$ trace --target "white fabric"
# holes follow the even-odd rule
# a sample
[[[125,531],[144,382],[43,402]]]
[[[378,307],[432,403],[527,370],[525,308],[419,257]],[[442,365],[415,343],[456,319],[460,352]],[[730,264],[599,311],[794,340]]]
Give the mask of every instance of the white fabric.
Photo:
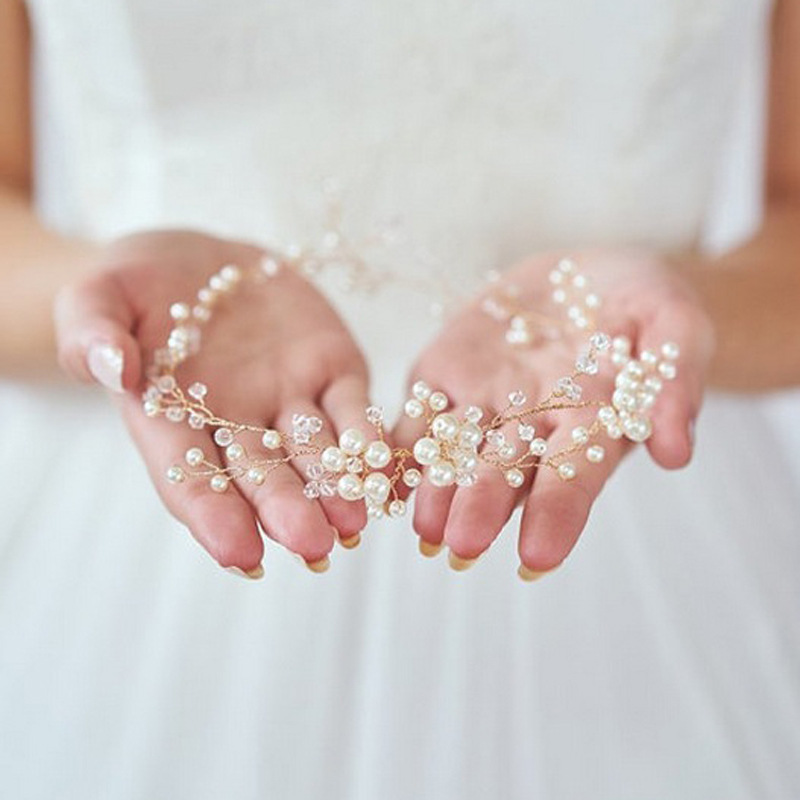
[[[679,475],[660,472],[640,453],[625,464],[598,504],[586,534],[563,569],[534,587],[518,582],[512,529],[470,573],[456,574],[416,554],[416,538],[400,523],[369,530],[355,553],[338,552],[326,577],[312,576],[276,548],[268,549],[265,580],[249,585],[218,570],[161,508],[117,420],[92,394],[6,386],[0,398],[2,525],[0,532],[0,796],[19,800],[406,799],[784,800],[800,795],[800,589],[800,463],[782,426],[797,425],[796,398],[777,411],[750,399],[714,397],[700,422],[697,459]],[[588,244],[690,247],[705,234],[721,182],[720,144],[729,133],[742,87],[763,45],[768,7],[758,0],[540,0],[366,2],[211,0],[32,0],[42,90],[39,126],[46,138],[41,184],[41,208],[63,228],[105,238],[143,226],[192,225],[236,236],[308,241],[320,231],[322,179],[340,180],[351,233],[366,233],[383,220],[397,217],[409,251],[429,250],[437,273],[460,281],[540,248]],[[414,353],[436,330],[424,311],[390,297],[370,301],[335,295],[372,360],[377,401],[395,406]],[[389,318],[404,335],[387,337]]]

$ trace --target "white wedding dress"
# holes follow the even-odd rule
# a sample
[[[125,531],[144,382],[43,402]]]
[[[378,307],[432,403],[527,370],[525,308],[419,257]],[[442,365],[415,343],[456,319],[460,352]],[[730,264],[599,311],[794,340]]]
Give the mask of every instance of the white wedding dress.
[[[532,586],[517,581],[514,529],[468,574],[419,557],[406,522],[374,526],[354,553],[336,550],[329,574],[312,576],[276,547],[267,548],[265,580],[249,585],[219,570],[161,507],[120,424],[97,391],[60,391],[6,384],[2,389],[0,491],[0,796],[9,800],[650,800],[789,800],[800,796],[800,472],[796,396],[766,400],[713,396],[699,424],[697,457],[686,471],[668,475],[639,453],[625,463],[598,503],[585,535],[562,570]],[[494,0],[342,0],[30,0],[36,46],[41,213],[62,229],[103,238],[144,227],[184,225],[257,240],[317,242],[324,215],[321,182],[338,180],[350,235],[367,235],[385,220],[396,221],[406,270],[469,285],[484,271],[544,248],[631,244],[682,249],[720,235],[718,197],[736,198],[737,216],[727,221],[727,236],[740,235],[756,204],[753,150],[756,111],[740,121],[742,149],[730,144],[748,87],[757,95],[769,10],[766,0]],[[372,361],[375,400],[394,409],[415,353],[436,331],[424,298],[333,294]]]

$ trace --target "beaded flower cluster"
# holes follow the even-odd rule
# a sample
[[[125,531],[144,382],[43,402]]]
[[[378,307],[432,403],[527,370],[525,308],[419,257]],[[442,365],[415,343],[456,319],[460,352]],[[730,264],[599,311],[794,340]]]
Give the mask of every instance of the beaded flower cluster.
[[[336,445],[321,447],[322,419],[297,413],[288,432],[227,419],[207,406],[208,387],[196,381],[184,391],[175,377],[176,368],[199,351],[202,327],[210,320],[219,301],[241,287],[249,275],[237,266],[225,265],[198,292],[194,303],[176,302],[169,309],[174,324],[165,346],[155,353],[143,399],[144,413],[197,429],[213,429],[212,438],[222,453],[221,464],[216,463],[217,453],[207,454],[199,447],[192,447],[184,454],[184,463],[171,466],[165,475],[172,484],[191,478],[205,478],[214,492],[225,492],[233,480],[262,485],[271,471],[300,457],[314,458],[306,468],[305,494],[310,500],[337,496],[352,502],[364,501],[371,518],[405,515],[407,506],[397,489],[401,484],[413,490],[426,480],[435,487],[471,487],[477,482],[481,465],[500,471],[511,488],[523,487],[527,475],[537,468],[553,469],[564,482],[576,478],[581,460],[597,465],[606,455],[603,438],[644,442],[653,432],[649,414],[664,383],[677,377],[678,346],[666,342],[658,352],[646,350],[634,358],[627,337],[611,337],[595,328],[594,314],[602,303],[572,261],[564,258],[550,274],[553,304],[566,309],[565,320],[522,307],[516,287],[501,284],[483,300],[483,310],[506,325],[505,338],[515,348],[534,345],[538,336],[556,338],[570,329],[588,337],[569,374],[559,378],[546,398],[531,406],[522,390],[511,391],[505,408],[490,416],[480,406],[470,406],[459,416],[451,411],[448,396],[417,380],[403,410],[407,417],[420,422],[421,433],[410,448],[392,447],[386,442],[383,410],[373,405],[365,410],[369,433],[353,427],[342,432]],[[592,409],[591,422],[572,428],[570,442],[557,448],[536,430],[536,417],[572,409]],[[582,381],[600,373],[602,359],[608,359],[616,370],[614,394],[606,401],[584,400]],[[248,277],[259,280],[276,275],[283,266],[305,272],[301,253],[284,257],[268,255]],[[252,453],[239,438],[244,434],[257,434],[262,447]]]

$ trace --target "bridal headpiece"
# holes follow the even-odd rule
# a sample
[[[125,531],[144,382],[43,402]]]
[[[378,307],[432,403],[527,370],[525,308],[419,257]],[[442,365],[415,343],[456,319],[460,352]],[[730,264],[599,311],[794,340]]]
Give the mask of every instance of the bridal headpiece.
[[[214,492],[225,492],[233,480],[263,485],[272,470],[301,456],[314,458],[306,470],[305,495],[310,499],[338,496],[350,502],[364,501],[371,518],[404,516],[407,504],[398,491],[400,484],[413,489],[426,481],[438,487],[475,485],[481,463],[500,471],[511,488],[522,486],[531,470],[553,469],[563,481],[572,481],[581,469],[603,461],[607,439],[643,442],[653,433],[650,413],[665,382],[677,377],[678,346],[667,342],[658,351],[644,350],[634,357],[629,339],[610,336],[596,329],[595,314],[602,301],[573,261],[564,258],[550,271],[551,302],[560,312],[557,316],[522,305],[517,288],[492,274],[492,284],[482,303],[483,310],[505,327],[504,336],[510,347],[529,347],[539,337],[557,337],[571,330],[585,340],[570,371],[557,380],[545,398],[532,404],[521,390],[511,389],[505,408],[490,416],[477,404],[456,415],[446,394],[420,380],[414,383],[403,414],[422,423],[422,431],[410,449],[390,446],[386,441],[383,409],[372,405],[365,410],[365,428],[343,430],[336,445],[323,448],[318,442],[324,423],[317,417],[301,414],[293,416],[291,430],[283,431],[225,418],[211,408],[208,386],[199,382],[183,388],[175,377],[177,368],[200,350],[202,328],[251,281],[272,279],[282,268],[315,273],[329,261],[363,276],[367,266],[337,231],[322,249],[266,254],[258,268],[246,270],[232,264],[221,267],[198,292],[193,302],[175,302],[170,309],[173,326],[165,346],[155,353],[143,399],[144,412],[199,430],[207,428],[224,455],[222,467],[198,446],[185,452],[182,463],[170,466],[165,477],[172,483],[204,478]],[[537,431],[537,418],[573,409],[591,409],[591,422],[572,429],[570,442],[557,448]],[[603,401],[584,399],[584,384],[598,374],[605,359],[616,369],[614,392]],[[255,450],[241,441],[242,433],[259,434],[260,446]]]

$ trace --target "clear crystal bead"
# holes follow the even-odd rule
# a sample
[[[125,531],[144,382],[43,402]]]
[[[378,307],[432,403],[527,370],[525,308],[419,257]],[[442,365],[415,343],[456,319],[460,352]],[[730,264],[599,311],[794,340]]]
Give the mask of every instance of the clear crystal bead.
[[[303,493],[305,497],[312,500],[320,497],[320,488],[316,481],[313,481],[308,483],[304,486]]]
[[[494,447],[499,448],[505,444],[505,437],[503,433],[496,429],[491,429],[486,433],[485,438],[488,444]]]
[[[306,472],[307,476],[311,479],[315,481],[322,477],[325,471],[324,467],[319,463],[315,462],[308,465]]]
[[[374,405],[368,407],[366,410],[366,418],[371,424],[377,426],[383,423],[384,413],[382,408]]]
[[[474,405],[470,406],[466,409],[465,416],[466,420],[471,423],[476,424],[482,419],[484,411],[479,407]]]
[[[165,415],[168,420],[172,422],[180,422],[184,419],[186,411],[182,407],[178,406],[171,406],[166,410]]]
[[[157,379],[157,389],[163,394],[172,392],[176,387],[176,381],[173,375],[163,375]]]
[[[325,480],[319,482],[320,495],[324,497],[331,497],[335,496],[337,492],[335,483],[329,480]]]
[[[517,390],[512,392],[508,395],[508,399],[512,406],[518,407],[519,406],[524,405],[527,400],[526,396],[521,390]]]
[[[363,463],[361,459],[357,457],[352,457],[347,460],[346,465],[347,472],[354,474],[359,474],[364,471],[364,467]]]
[[[203,428],[205,424],[205,419],[201,415],[195,414],[190,414],[188,421],[189,426],[193,429],[198,430]]]
[[[575,365],[578,372],[590,375],[596,375],[600,369],[597,361],[587,355],[581,355],[577,360]]]
[[[474,472],[468,471],[457,471],[455,481],[459,487],[469,487],[474,486],[477,482],[477,476]]]
[[[590,338],[590,344],[596,349],[601,352],[607,350],[611,345],[611,338],[606,334],[602,332],[595,332]]]
[[[391,502],[388,509],[390,517],[397,518],[404,516],[406,512],[406,505],[404,501],[398,499]]]
[[[535,436],[535,427],[529,424],[524,423],[520,423],[518,427],[518,434],[521,440],[529,442],[532,441]]]
[[[193,398],[199,401],[202,401],[206,395],[208,390],[206,385],[200,382],[194,382],[188,389],[188,394]]]

